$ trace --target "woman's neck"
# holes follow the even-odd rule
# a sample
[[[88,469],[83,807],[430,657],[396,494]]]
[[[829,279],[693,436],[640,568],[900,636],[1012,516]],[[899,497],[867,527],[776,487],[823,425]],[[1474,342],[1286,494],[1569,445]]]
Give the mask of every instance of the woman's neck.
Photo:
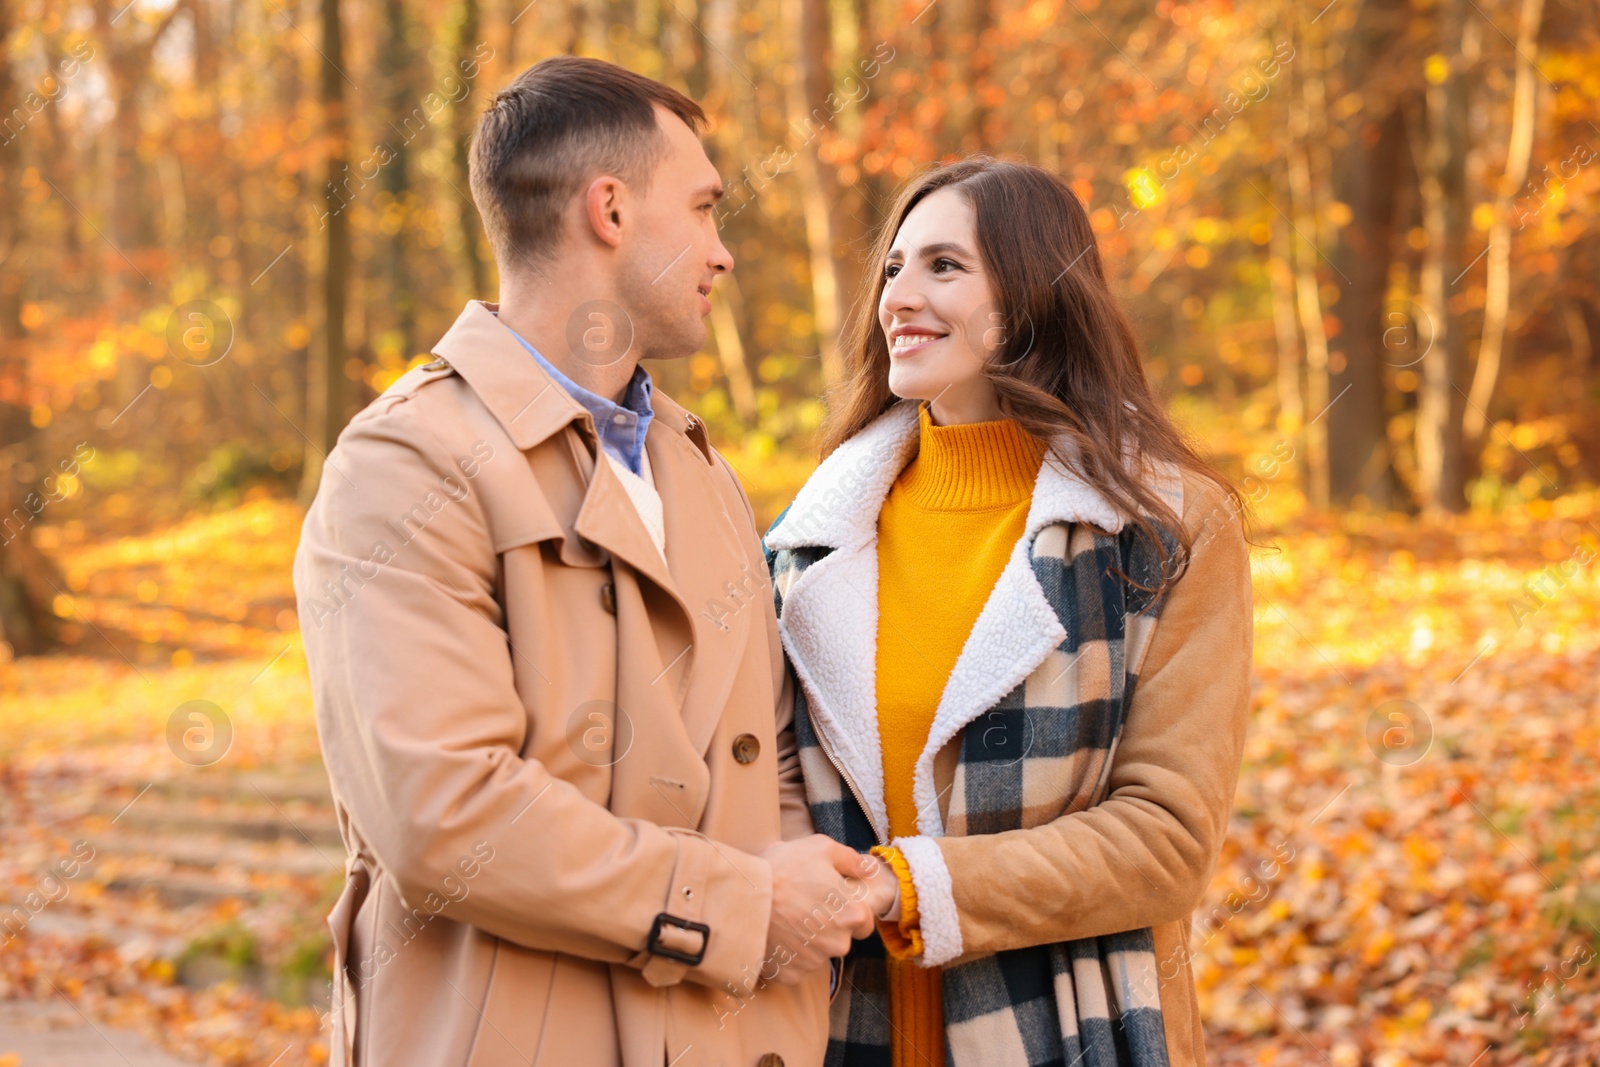
[[[919,453],[899,478],[898,486],[914,503],[931,510],[977,510],[1011,507],[1030,498],[1047,447],[1027,434],[1013,419],[1000,419],[943,426],[933,423],[927,403],[919,406]]]
[[[935,398],[924,405],[934,425],[939,427],[964,424],[997,421],[1003,418],[994,389],[986,380],[963,382],[961,387],[948,387]]]

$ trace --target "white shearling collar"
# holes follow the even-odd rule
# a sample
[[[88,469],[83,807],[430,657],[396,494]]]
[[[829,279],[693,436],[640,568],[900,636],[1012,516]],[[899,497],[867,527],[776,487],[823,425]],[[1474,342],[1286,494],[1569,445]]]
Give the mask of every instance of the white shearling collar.
[[[823,460],[765,542],[772,551],[810,546],[836,549],[795,576],[784,593],[780,634],[810,706],[813,724],[860,795],[881,840],[889,840],[876,700],[876,660],[878,613],[877,521],[887,493],[917,447],[919,437],[918,400],[900,400]],[[1043,665],[1054,668],[1066,630],[1040,587],[1031,563],[1033,541],[1046,527],[1083,522],[1112,533],[1123,529],[1125,516],[1100,492],[1052,455],[1040,466],[1023,535],[1016,543],[947,680],[927,743],[913,774],[919,833],[941,837],[943,829],[933,777],[933,757],[945,743]],[[1182,486],[1176,467],[1162,463],[1152,477],[1152,485],[1182,514]],[[1066,538],[1051,538],[1052,550],[1065,552]]]
[[[917,448],[919,438],[918,401],[903,398],[825,458],[795,498],[782,522],[766,535],[768,548],[786,549],[804,546],[847,547],[875,538],[878,515],[892,485]],[[1103,494],[1078,475],[1063,468],[1055,452],[1075,453],[1063,440],[1043,464],[1034,488],[1024,538],[1030,538],[1045,526],[1059,522],[1087,522],[1110,532],[1120,531],[1126,518]]]

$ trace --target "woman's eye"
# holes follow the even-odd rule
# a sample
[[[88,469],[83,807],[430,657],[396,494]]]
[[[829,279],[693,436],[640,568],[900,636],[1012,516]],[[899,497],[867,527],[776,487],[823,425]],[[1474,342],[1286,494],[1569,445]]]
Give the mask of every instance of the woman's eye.
[[[892,264],[885,267],[884,273],[886,278],[894,278],[898,273],[900,269],[900,265],[896,264]]]
[[[940,257],[934,261],[934,273],[943,273],[942,266],[947,265],[953,269],[961,269],[961,265],[950,259],[944,257]]]

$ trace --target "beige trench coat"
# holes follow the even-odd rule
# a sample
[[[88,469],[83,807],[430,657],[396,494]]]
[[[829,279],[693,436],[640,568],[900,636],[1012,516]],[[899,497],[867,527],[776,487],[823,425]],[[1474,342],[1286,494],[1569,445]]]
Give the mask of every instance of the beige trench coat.
[[[388,1067],[522,1064],[639,1067],[809,1067],[823,1061],[829,975],[817,971],[799,985],[762,984],[772,873],[758,852],[776,840],[811,833],[791,728],[792,702],[765,568],[747,499],[698,420],[658,391],[646,446],[665,511],[666,558],[657,550],[611,465],[596,462],[593,418],[544,372],[484,303],[472,302],[433,352],[442,359],[406,374],[350,423],[329,458],[293,566],[320,736],[349,857],[346,885],[329,918],[337,956],[330,1011],[332,1063]]]

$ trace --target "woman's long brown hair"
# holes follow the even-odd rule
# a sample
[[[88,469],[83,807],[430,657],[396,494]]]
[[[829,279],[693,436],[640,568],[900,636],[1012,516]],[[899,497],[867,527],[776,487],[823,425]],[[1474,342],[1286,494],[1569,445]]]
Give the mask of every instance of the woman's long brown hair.
[[[875,279],[852,311],[844,333],[845,377],[832,393],[820,436],[824,457],[898,401],[888,386],[889,352],[878,317],[887,254],[908,213],[933,191],[951,187],[974,208],[977,247],[991,282],[1002,339],[983,372],[994,385],[1002,414],[1051,448],[1050,460],[1072,467],[1133,521],[1159,552],[1164,587],[1181,573],[1149,520],[1153,516],[1177,537],[1180,559],[1186,561],[1194,541],[1177,514],[1137,473],[1153,456],[1211,480],[1226,493],[1244,524],[1246,503],[1236,487],[1197,453],[1169,418],[1146,378],[1137,338],[1108,285],[1092,226],[1078,198],[1058,176],[1038,166],[980,155],[932,168],[903,186],[873,246],[868,277]],[[1110,443],[1121,442],[1133,469]]]

